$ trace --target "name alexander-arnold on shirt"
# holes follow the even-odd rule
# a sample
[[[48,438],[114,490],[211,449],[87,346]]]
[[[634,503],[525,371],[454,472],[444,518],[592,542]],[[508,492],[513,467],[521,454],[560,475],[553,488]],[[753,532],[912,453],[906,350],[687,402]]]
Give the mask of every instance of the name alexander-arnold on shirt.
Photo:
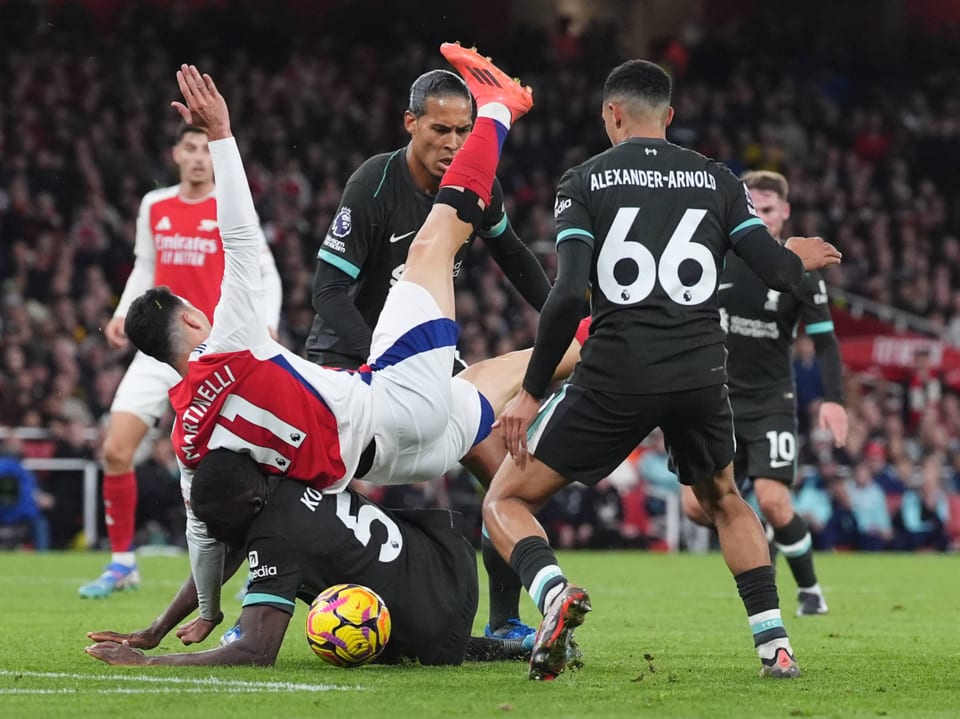
[[[590,174],[590,190],[594,191],[618,185],[633,185],[651,188],[675,189],[680,188],[699,188],[716,190],[717,184],[715,178],[708,172],[704,170],[673,170],[665,171],[630,168],[608,169]]]

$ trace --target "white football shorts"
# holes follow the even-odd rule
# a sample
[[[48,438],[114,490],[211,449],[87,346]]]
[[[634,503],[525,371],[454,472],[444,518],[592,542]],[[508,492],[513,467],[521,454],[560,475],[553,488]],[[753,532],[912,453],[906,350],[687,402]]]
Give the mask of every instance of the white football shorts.
[[[490,421],[489,405],[470,382],[451,377],[459,326],[443,316],[432,296],[421,286],[408,282],[399,282],[391,291],[373,334],[370,357],[373,427],[377,447],[373,465],[363,479],[378,484],[397,484],[433,480],[453,468],[473,445],[484,421]]]
[[[128,412],[137,416],[149,427],[153,427],[163,416],[169,406],[168,390],[182,380],[180,375],[172,367],[138,351],[135,355],[117,389],[110,412]]]

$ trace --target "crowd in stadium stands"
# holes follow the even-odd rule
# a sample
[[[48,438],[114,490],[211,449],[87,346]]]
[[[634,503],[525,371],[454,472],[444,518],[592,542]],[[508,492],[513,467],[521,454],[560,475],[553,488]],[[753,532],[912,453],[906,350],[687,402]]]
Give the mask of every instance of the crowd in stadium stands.
[[[7,2],[0,30],[0,375],[0,427],[49,428],[52,440],[4,446],[9,454],[94,458],[99,445],[96,432],[129,359],[108,349],[102,334],[130,268],[137,206],[146,189],[175,183],[168,151],[179,120],[168,105],[175,96],[174,70],[182,60],[198,60],[213,73],[230,104],[261,218],[284,282],[283,343],[302,349],[312,317],[310,290],[315,256],[349,173],[367,156],[403,145],[402,118],[408,85],[420,72],[443,64],[434,44],[463,29],[424,23],[413,42],[411,27],[388,14],[375,24],[342,6],[324,27],[299,27],[279,9],[248,3],[246,13],[162,11],[148,4],[125,3],[105,27],[69,3],[49,18],[40,4]],[[880,63],[875,69],[839,52],[814,55],[761,19],[738,35],[691,33],[656,45],[657,56],[674,70],[676,116],[669,138],[727,163],[734,172],[762,168],[782,171],[791,182],[792,234],[823,235],[843,250],[844,263],[827,271],[828,284],[931,319],[950,343],[960,342],[960,74],[933,51],[909,68]],[[843,451],[809,421],[818,400],[818,374],[811,344],[800,338],[796,360],[803,437],[796,508],[809,519],[819,549],[943,549],[960,545],[960,400],[917,355],[918,370],[903,387],[868,374],[847,373],[846,396],[851,420],[850,441]],[[561,171],[607,146],[599,119],[601,79],[623,57],[613,25],[597,22],[574,35],[562,20],[553,29],[506,28],[483,47],[535,87],[536,110],[512,131],[500,170],[511,221],[553,276],[553,192]],[[660,440],[653,437],[610,479],[594,488],[570,487],[544,509],[544,521],[559,546],[663,546],[663,513],[676,510],[677,487]],[[458,286],[457,316],[463,326],[461,353],[469,362],[533,343],[538,319],[486,258],[481,244]],[[182,512],[170,444],[161,438],[139,465],[143,540],[182,541]],[[81,528],[81,482],[72,473],[48,472],[28,491],[47,520],[36,546],[69,547]],[[479,497],[468,476],[456,475],[424,487],[390,489],[392,504],[452,504],[477,520]],[[3,484],[4,497],[16,496],[10,481]],[[364,27],[363,35],[329,28]]]

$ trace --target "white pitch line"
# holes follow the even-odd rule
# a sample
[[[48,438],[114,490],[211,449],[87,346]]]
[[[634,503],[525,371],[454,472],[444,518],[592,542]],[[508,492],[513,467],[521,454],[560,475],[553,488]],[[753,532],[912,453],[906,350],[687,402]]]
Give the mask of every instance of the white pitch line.
[[[85,694],[112,695],[148,695],[171,694],[202,694],[206,695],[219,693],[238,694],[267,693],[280,693],[286,690],[278,689],[262,689],[255,687],[238,687],[221,689],[169,687],[170,688],[125,688],[103,689],[71,689],[67,688],[55,689],[0,689],[0,695],[70,695]],[[338,690],[345,689],[341,687],[329,687],[325,689],[318,689],[314,691]]]
[[[189,685],[200,687],[219,689],[229,688],[244,691],[294,691],[317,692],[363,690],[363,687],[322,684],[317,685],[286,682],[263,682],[229,679],[221,679],[213,676],[201,678],[173,677],[166,677],[151,675],[107,675],[91,674],[0,670],[0,676],[41,678],[42,679],[72,679],[90,681],[110,681]],[[208,689],[199,689],[196,691],[207,691]],[[108,690],[119,692],[123,690]],[[3,689],[0,693],[6,693]]]

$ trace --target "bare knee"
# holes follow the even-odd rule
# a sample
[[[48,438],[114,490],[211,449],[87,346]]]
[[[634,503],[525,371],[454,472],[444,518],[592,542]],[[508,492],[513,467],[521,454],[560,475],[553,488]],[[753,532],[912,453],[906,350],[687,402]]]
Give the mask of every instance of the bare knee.
[[[493,477],[500,466],[506,454],[501,431],[495,428],[483,441],[476,445],[461,459],[461,463],[474,477],[481,485],[485,491],[489,490]]]
[[[706,515],[716,522],[719,517],[726,517],[730,512],[738,510],[743,502],[733,478],[732,466],[728,466],[716,472],[709,481],[695,485],[693,490],[699,503]]]
[[[692,521],[702,526],[709,526],[713,523],[710,517],[702,506],[692,488],[684,485],[681,492],[681,502],[684,514],[688,518]]]
[[[510,457],[506,457],[502,463],[485,495],[483,503],[483,514],[485,522],[494,519],[500,511],[512,506],[520,505],[532,514],[537,512],[555,492],[565,485],[565,479],[547,470],[533,459],[528,460],[536,464],[541,473],[532,472],[526,475],[518,469]]]
[[[133,470],[133,460],[137,445],[113,433],[108,433],[103,444],[103,462],[106,473],[111,474],[119,474]]]
[[[771,480],[758,480],[755,484],[755,489],[760,508],[765,518],[776,528],[782,527],[789,523],[793,516],[794,511],[789,491],[785,485]]]
[[[111,415],[109,425],[102,449],[104,468],[107,474],[118,474],[132,471],[135,453],[140,443],[148,431],[148,425],[136,415],[128,412],[116,412]]]

